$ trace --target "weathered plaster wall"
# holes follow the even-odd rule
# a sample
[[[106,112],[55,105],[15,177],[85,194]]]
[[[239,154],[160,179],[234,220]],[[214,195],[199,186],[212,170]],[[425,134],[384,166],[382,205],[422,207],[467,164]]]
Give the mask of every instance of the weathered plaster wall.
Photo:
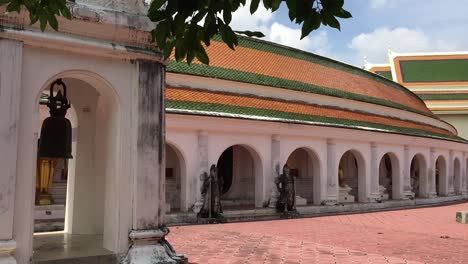
[[[0,240],[7,240],[12,239],[15,189],[15,181],[17,170],[16,165],[18,161],[17,158],[18,136],[20,123],[19,119],[20,115],[20,95],[21,81],[23,46],[21,42],[0,39],[0,111],[1,115],[0,122],[0,166],[1,170],[0,175]]]

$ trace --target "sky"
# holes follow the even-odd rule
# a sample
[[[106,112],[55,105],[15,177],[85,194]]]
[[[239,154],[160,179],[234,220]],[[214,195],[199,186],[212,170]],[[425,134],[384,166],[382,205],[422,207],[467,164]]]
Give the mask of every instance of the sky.
[[[395,53],[468,51],[468,0],[345,0],[344,8],[353,14],[353,19],[340,19],[341,31],[323,26],[300,41],[300,27],[289,20],[286,4],[282,4],[279,10],[273,14],[261,7],[253,16],[250,15],[248,6],[237,10],[231,23],[232,28],[238,30],[255,30],[263,32],[266,36],[264,39],[328,57],[363,68],[365,56],[369,63],[388,63],[388,57],[387,53],[389,48]]]

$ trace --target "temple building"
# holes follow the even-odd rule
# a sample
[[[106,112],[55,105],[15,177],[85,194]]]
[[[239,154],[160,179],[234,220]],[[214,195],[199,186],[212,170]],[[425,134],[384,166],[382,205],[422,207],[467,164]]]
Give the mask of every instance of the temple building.
[[[398,53],[390,51],[388,54],[389,64],[378,64],[366,63],[365,68],[370,71],[394,81],[406,87],[424,100],[429,109],[441,119],[453,125],[458,131],[458,135],[468,139],[468,52],[410,53]]]
[[[104,0],[78,0],[69,3],[73,20],[59,19],[59,31],[40,31],[37,25],[30,25],[28,14],[5,13],[0,6],[0,152],[0,264],[53,263],[68,261],[75,263],[184,263],[184,257],[174,251],[166,237],[169,231],[165,224],[198,222],[197,215],[206,203],[203,191],[206,175],[216,171],[219,187],[219,200],[226,221],[278,216],[274,208],[279,198],[276,178],[286,166],[295,180],[295,206],[299,215],[373,210],[448,202],[467,198],[468,141],[457,130],[457,124],[451,124],[436,116],[420,97],[403,85],[368,71],[307,52],[256,39],[241,38],[235,52],[215,38],[208,50],[210,67],[195,61],[192,65],[163,58],[148,34],[155,27],[146,17],[146,7],[143,1]],[[51,132],[67,141],[66,155],[55,157],[46,155],[43,146]],[[45,127],[57,110],[68,130],[60,131]]]

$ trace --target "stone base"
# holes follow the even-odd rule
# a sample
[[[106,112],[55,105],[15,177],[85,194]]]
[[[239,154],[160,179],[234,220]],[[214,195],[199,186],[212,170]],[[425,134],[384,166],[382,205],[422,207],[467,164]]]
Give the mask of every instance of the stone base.
[[[16,248],[16,242],[13,240],[0,240],[0,264],[17,264],[17,263],[15,259],[12,255],[14,251]]]
[[[163,227],[157,230],[152,230],[132,231],[130,234],[130,239],[132,244],[127,254],[121,263],[130,264],[154,264],[158,263],[165,264],[184,264],[188,263],[188,259],[179,253],[178,255],[166,239],[165,241],[165,236],[169,233],[169,229]]]
[[[436,192],[433,192],[429,193],[427,198],[434,198],[438,197]]]
[[[296,206],[307,205],[307,199],[303,198],[299,196],[296,196]]]
[[[321,203],[321,205],[331,206],[332,205],[338,205],[339,203],[338,204],[338,199],[336,198],[328,198],[327,200],[323,200]]]
[[[467,224],[468,224],[468,211],[460,211],[456,213],[456,220],[458,223]]]
[[[403,194],[403,200],[410,200],[415,199],[415,194],[411,191],[404,191]]]
[[[339,203],[354,203],[355,201],[355,197],[353,195],[347,194],[340,194],[339,199]]]
[[[370,202],[382,202],[380,201],[385,200],[381,197],[385,194],[375,193],[373,193],[369,195],[368,200]],[[388,199],[388,194],[387,196],[387,201]]]
[[[0,256],[0,264],[17,264],[16,260],[13,257],[9,256],[3,256],[5,257]]]

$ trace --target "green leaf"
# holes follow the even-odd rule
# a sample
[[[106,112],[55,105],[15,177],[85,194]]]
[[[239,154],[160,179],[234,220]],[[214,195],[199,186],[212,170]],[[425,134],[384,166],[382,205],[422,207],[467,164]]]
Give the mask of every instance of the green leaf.
[[[272,12],[275,12],[279,8],[282,1],[283,0],[273,0],[272,3]]]
[[[15,11],[19,13],[21,9],[21,3],[19,1],[15,0],[13,2],[12,0],[8,6],[7,6],[6,10],[9,12],[13,12]]]
[[[314,30],[318,29],[320,27],[321,21],[319,14],[314,10],[314,13],[309,17],[305,20],[303,26],[302,25],[301,38],[299,39],[302,39],[307,36]]]
[[[46,14],[41,14],[39,15],[40,27],[41,31],[44,31],[47,25],[47,18]]]
[[[49,14],[48,17],[48,21],[51,27],[56,31],[58,31],[58,22],[54,14]]]
[[[150,9],[160,9],[167,0],[153,0],[150,5]]]
[[[329,25],[329,26],[337,29],[340,30],[340,24],[338,20],[332,15],[329,13],[322,13],[322,22],[324,22],[324,24]]]
[[[343,9],[341,9],[337,14],[336,12],[335,16],[341,18],[346,18],[344,19],[350,18],[352,17],[351,13]]]
[[[296,17],[296,11],[297,7],[296,0],[287,0],[286,3],[289,10],[288,14],[291,21],[294,21]]]
[[[204,47],[201,45],[200,45],[195,54],[197,59],[204,64],[209,65],[209,58]]]
[[[65,6],[65,7],[61,9],[61,14],[66,18],[70,20],[72,17],[72,15],[69,9],[67,9],[69,8]]]
[[[232,13],[228,10],[224,9],[223,15],[223,19],[226,24],[229,24],[231,22],[232,18]]]
[[[251,2],[250,9],[250,13],[253,14],[257,11],[260,1],[261,0],[252,0]]]

